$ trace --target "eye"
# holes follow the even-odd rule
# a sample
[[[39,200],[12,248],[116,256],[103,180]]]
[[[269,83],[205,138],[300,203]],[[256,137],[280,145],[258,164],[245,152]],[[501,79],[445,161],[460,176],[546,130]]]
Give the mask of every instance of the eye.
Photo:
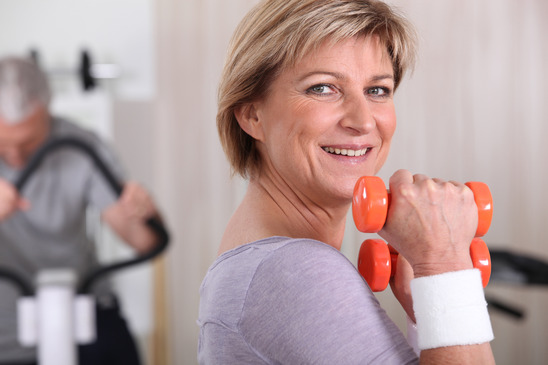
[[[332,85],[324,84],[319,84],[311,87],[307,89],[307,93],[317,95],[331,95],[336,93],[338,91]]]
[[[391,91],[389,88],[383,87],[374,87],[367,89],[367,94],[370,95],[377,97],[388,97],[391,95]]]

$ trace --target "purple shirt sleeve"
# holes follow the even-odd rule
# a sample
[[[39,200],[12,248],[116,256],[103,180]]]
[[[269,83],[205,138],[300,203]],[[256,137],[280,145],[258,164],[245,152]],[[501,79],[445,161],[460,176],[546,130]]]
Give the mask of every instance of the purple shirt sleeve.
[[[232,282],[225,290],[242,293],[242,304],[237,306],[233,300],[224,299],[224,310],[231,306],[238,312],[237,319],[227,316],[209,321],[210,329],[202,320],[200,361],[204,364],[228,363],[263,364],[417,364],[418,359],[401,332],[389,318],[371,291],[352,264],[337,250],[320,242],[309,240],[292,240],[271,250],[254,263],[252,275],[236,275],[239,279]],[[243,273],[249,259],[238,263],[238,272]],[[245,291],[235,288],[242,284],[246,286]],[[254,254],[247,252],[248,258]]]

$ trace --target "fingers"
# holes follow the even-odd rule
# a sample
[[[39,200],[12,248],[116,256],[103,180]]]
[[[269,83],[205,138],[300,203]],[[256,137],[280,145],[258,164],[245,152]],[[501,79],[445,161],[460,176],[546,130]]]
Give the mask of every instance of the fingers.
[[[415,178],[413,174],[407,170],[399,169],[401,170],[398,170],[390,177],[389,182],[390,188],[394,185],[404,184],[409,183],[413,183]]]
[[[390,179],[391,200],[386,224],[379,234],[388,240],[410,262],[413,267],[427,267],[431,272],[430,267],[445,269],[450,266],[454,268],[467,266],[470,260],[468,252],[469,246],[477,227],[477,210],[472,191],[462,183],[454,181],[448,181],[438,178],[431,178],[423,174],[413,174],[405,170],[399,170]]]
[[[447,193],[461,195],[466,199],[470,199],[473,195],[470,189],[463,183],[454,180],[446,181],[440,178],[431,178],[424,174],[413,174],[406,170],[397,170],[392,176],[389,181],[391,191],[403,197],[416,198],[421,191],[432,201],[439,199]]]
[[[156,209],[152,199],[148,192],[140,185],[134,182],[127,182],[119,200],[121,206],[124,210],[126,215],[139,219],[145,220],[155,215],[156,213]]]
[[[397,192],[395,194],[403,197],[412,196],[414,193],[412,187],[414,183],[416,178],[421,178],[421,175],[413,175],[407,170],[397,170],[390,178],[389,181],[389,187],[391,192]]]
[[[30,203],[27,199],[20,197],[18,200],[17,205],[17,209],[21,210],[22,211],[28,211],[30,208]]]
[[[30,203],[25,199],[20,196],[17,190],[13,185],[6,181],[0,178],[0,221],[4,220],[8,218],[18,210],[27,211],[30,207]]]
[[[446,181],[440,178],[431,178],[424,174],[413,174],[409,171],[404,169],[400,169],[395,172],[390,178],[389,185],[396,184],[415,183],[419,183],[424,182],[428,180],[431,180],[438,184],[442,184],[446,183]],[[447,182],[456,186],[462,186],[465,184],[452,180]]]

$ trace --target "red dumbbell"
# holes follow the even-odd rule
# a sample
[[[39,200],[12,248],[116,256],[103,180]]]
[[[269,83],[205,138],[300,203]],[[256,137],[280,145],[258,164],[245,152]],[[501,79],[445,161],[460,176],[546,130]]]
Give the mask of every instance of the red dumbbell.
[[[355,185],[352,206],[353,217],[356,226],[361,232],[372,233],[380,231],[385,223],[391,194],[387,191],[382,179],[374,176],[366,176],[360,178]],[[397,251],[380,239],[370,239],[364,241],[360,249],[358,260],[358,269],[373,291],[381,291],[386,288],[396,269]],[[490,254],[485,242],[479,238],[487,233],[492,219],[492,196],[487,185],[480,182],[469,182],[465,184],[472,190],[478,210],[478,227],[470,248],[470,253],[474,267],[480,269],[482,277],[482,281],[484,288],[489,281],[491,270]]]

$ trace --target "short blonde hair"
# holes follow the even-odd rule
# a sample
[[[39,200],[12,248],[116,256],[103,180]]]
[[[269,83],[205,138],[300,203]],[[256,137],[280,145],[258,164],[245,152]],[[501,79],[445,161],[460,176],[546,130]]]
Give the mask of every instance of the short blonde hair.
[[[306,55],[327,40],[334,43],[357,36],[378,36],[380,41],[386,48],[393,64],[395,84],[396,89],[407,69],[413,66],[415,58],[415,32],[406,19],[385,3],[375,0],[263,0],[247,14],[236,29],[230,44],[219,87],[217,122],[217,126],[221,142],[234,172],[246,177],[260,166],[260,157],[255,145],[255,140],[240,128],[234,112],[240,106],[264,97],[272,80],[285,68],[295,64]]]

